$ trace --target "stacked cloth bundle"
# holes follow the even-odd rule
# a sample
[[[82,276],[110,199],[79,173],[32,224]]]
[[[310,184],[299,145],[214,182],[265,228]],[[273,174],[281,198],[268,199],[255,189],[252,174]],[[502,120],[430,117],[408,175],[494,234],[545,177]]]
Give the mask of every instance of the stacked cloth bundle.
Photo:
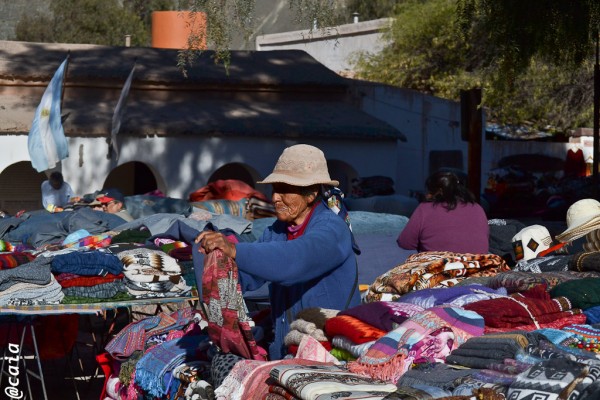
[[[526,291],[499,298],[479,301],[465,305],[464,309],[476,312],[485,319],[485,333],[498,332],[505,332],[517,329],[529,331],[546,327],[559,329],[567,325],[573,324],[584,323],[586,317],[579,308],[572,308],[571,303],[566,297],[551,297],[544,285],[538,285]]]
[[[483,335],[484,323],[483,318],[474,312],[455,307],[433,307],[411,317],[371,345],[367,352],[355,361],[348,363],[348,368],[351,372],[394,383],[415,364],[433,362],[443,362],[451,352],[473,336]]]
[[[64,296],[58,283],[51,272],[51,259],[43,257],[38,257],[32,261],[7,269],[0,269],[0,305],[33,305],[56,304],[60,303]]]
[[[334,310],[319,308],[309,308],[300,311],[290,325],[290,330],[284,339],[284,343],[288,348],[288,353],[295,355],[304,336],[309,336],[317,340],[326,350],[331,350],[332,347],[324,331],[326,320],[334,317],[338,314],[338,310]]]
[[[120,399],[124,398],[133,399],[143,396],[162,397],[173,395],[180,390],[183,381],[173,382],[172,375],[175,369],[182,365],[204,360],[209,345],[208,336],[201,334],[202,329],[205,325],[200,316],[196,311],[190,308],[184,308],[170,314],[162,313],[131,323],[124,328],[107,344],[105,357],[115,361],[114,369],[106,377],[106,383],[111,382],[111,390],[108,392],[116,395],[110,398]]]
[[[488,287],[497,289],[504,288],[509,294],[528,290],[537,285],[545,285],[549,290],[553,288],[558,284],[587,277],[600,277],[597,272],[579,272],[568,270],[566,271],[553,271],[537,273],[533,273],[524,271],[513,271],[501,273],[489,278],[485,284]]]
[[[492,276],[504,271],[510,271],[510,268],[500,256],[493,254],[464,254],[448,252],[432,252],[417,253],[409,256],[404,263],[397,266],[377,278],[369,288],[365,297],[367,302],[380,301],[380,300],[393,301],[402,295],[411,291],[428,288],[453,286],[468,277]]]
[[[128,291],[131,295],[137,298],[160,297],[173,297],[186,295],[190,292],[191,287],[187,285],[182,276],[182,270],[176,259],[170,256],[161,250],[156,250],[143,247],[138,247],[131,249],[117,252],[116,255],[123,265],[124,281]]]
[[[80,249],[75,247],[68,250],[47,253],[52,256],[52,271],[63,289],[63,293],[68,297],[67,302],[87,302],[106,301],[112,299],[118,295],[126,293],[126,289],[123,283],[122,265],[118,258],[112,254],[95,250]]]
[[[404,303],[390,302],[380,301],[382,302],[365,303],[340,312],[336,317],[326,321],[325,330],[331,340],[333,348],[332,353],[340,360],[353,360],[363,355],[373,343],[411,317],[422,311],[422,307]]]

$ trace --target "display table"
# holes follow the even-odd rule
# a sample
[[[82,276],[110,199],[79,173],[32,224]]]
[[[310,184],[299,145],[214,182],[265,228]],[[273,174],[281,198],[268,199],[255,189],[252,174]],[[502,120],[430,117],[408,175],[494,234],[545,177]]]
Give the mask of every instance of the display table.
[[[161,305],[167,303],[176,303],[189,302],[190,306],[196,307],[199,299],[197,296],[185,296],[181,297],[161,297],[112,302],[106,302],[79,304],[66,304],[23,306],[0,306],[0,324],[5,325],[7,328],[0,373],[0,387],[14,398],[24,395],[22,387],[22,375],[25,379],[27,398],[33,399],[32,393],[31,378],[39,381],[44,399],[48,399],[35,329],[35,320],[40,317],[54,315],[74,314],[83,315],[89,314],[102,315],[105,319],[108,311],[116,311],[123,308],[128,309],[135,306],[156,305],[156,314],[162,311]],[[25,340],[28,330],[31,336],[32,349],[29,349],[30,354],[24,354]],[[11,333],[16,331],[19,343],[9,343]],[[75,382],[73,379],[74,389],[80,399]],[[95,349],[103,346],[93,343]],[[111,323],[109,327],[109,332],[115,325]],[[96,337],[92,336],[95,343]]]

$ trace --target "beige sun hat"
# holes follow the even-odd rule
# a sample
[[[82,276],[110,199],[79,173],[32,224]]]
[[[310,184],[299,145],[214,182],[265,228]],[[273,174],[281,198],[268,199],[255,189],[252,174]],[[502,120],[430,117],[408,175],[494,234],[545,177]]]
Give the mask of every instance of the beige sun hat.
[[[583,199],[576,202],[569,207],[566,217],[567,230],[556,236],[556,239],[561,242],[569,242],[578,239],[595,230],[600,228],[600,202],[594,199]]]
[[[285,148],[278,160],[272,173],[263,180],[256,182],[260,184],[283,183],[295,186],[305,187],[317,184],[334,186],[338,186],[339,182],[330,178],[324,153],[319,149],[313,146],[304,144],[299,144]]]

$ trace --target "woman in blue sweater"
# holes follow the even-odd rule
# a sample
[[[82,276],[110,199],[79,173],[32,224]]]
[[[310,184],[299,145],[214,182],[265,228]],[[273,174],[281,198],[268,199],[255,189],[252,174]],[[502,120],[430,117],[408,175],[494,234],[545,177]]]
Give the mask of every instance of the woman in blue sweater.
[[[322,196],[323,186],[337,186],[338,182],[330,178],[323,152],[316,147],[300,144],[285,148],[272,173],[259,183],[272,184],[272,201],[276,210],[277,220],[272,226],[268,227],[257,242],[233,244],[218,232],[204,231],[195,240],[207,254],[217,248],[236,261],[243,291],[255,290],[261,287],[265,282],[269,282],[269,292],[274,328],[274,339],[269,349],[270,360],[281,359],[286,355],[284,339],[296,314],[303,309],[315,307],[340,310],[360,304],[360,298],[357,286],[357,265],[350,231],[346,223],[324,203]]]

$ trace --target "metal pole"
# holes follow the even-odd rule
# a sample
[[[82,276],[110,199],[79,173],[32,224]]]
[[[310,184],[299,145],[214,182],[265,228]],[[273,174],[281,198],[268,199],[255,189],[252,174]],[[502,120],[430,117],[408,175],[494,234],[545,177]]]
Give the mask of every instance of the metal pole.
[[[599,193],[598,165],[600,156],[600,135],[599,131],[600,127],[600,54],[600,36],[598,30],[596,30],[595,39],[596,43],[595,52],[594,81],[594,99],[593,122],[593,161],[592,165],[593,171],[593,185],[595,197],[597,198]]]

